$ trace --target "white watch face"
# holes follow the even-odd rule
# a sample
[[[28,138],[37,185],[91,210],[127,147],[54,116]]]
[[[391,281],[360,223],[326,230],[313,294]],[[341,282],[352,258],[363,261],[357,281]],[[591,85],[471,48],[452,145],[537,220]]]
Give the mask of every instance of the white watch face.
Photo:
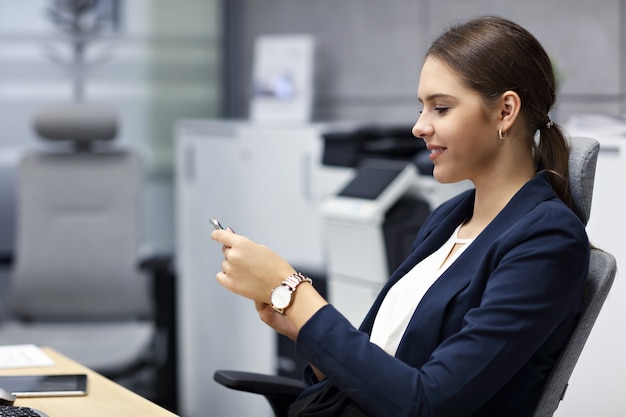
[[[279,285],[272,291],[271,296],[271,303],[274,308],[283,309],[289,306],[291,299],[292,294],[290,289],[284,285]]]

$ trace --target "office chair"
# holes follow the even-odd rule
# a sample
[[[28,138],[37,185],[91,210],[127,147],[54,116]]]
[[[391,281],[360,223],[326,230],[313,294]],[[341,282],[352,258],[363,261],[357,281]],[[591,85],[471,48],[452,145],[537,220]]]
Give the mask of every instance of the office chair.
[[[166,352],[167,329],[160,325],[158,314],[163,311],[154,305],[155,287],[164,284],[150,282],[151,275],[163,277],[164,261],[157,259],[143,260],[139,258],[140,233],[139,216],[140,192],[144,176],[140,156],[132,150],[116,148],[111,143],[117,132],[117,122],[114,113],[105,108],[88,105],[74,105],[50,109],[39,113],[35,120],[35,131],[46,141],[48,146],[25,152],[19,164],[17,178],[17,212],[16,247],[10,283],[11,316],[0,324],[0,340],[4,345],[29,343],[50,347],[110,378],[140,393],[145,389],[153,390],[151,372],[164,364]]]
[[[613,255],[597,248],[591,248],[589,270],[585,287],[585,307],[574,330],[550,374],[533,417],[551,417],[556,411],[565,394],[572,373],[613,283],[617,270],[616,260]],[[570,188],[574,205],[574,210],[586,226],[589,219],[591,207],[596,163],[599,150],[599,143],[593,139],[577,137],[570,140],[571,146],[569,162],[570,176]]]
[[[17,153],[7,152],[7,148],[0,151],[0,321],[4,317],[7,311],[8,294],[3,290],[8,287],[10,270],[13,260],[13,256],[15,228],[14,224],[15,222],[15,170],[17,162]]]
[[[573,332],[556,362],[549,376],[533,417],[552,417],[565,393],[568,381],[614,280],[617,268],[615,259],[612,255],[594,247],[591,251],[590,263],[585,292],[585,307]],[[304,388],[302,381],[277,376],[237,371],[219,370],[214,373],[215,381],[231,389],[264,395],[277,417],[286,417],[289,406]],[[585,225],[589,221],[599,144],[595,139],[579,137],[570,138],[569,176],[571,193],[574,204],[574,211]]]
[[[17,153],[14,154],[3,149],[0,155],[0,266],[11,264],[14,244],[15,226],[14,228],[15,206],[15,172],[18,158]]]

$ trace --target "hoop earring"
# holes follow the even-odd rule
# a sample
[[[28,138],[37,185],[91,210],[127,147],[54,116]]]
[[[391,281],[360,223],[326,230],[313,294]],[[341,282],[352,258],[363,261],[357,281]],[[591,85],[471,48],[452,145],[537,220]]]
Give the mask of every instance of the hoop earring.
[[[507,136],[505,132],[503,134],[502,127],[501,125],[498,131],[498,136],[500,140],[504,140],[506,137]]]

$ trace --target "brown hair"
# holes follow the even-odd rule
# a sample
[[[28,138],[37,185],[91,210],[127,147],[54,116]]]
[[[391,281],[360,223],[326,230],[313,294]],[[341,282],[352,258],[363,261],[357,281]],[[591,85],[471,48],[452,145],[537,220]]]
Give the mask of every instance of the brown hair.
[[[528,127],[528,140],[533,152],[536,170],[546,170],[551,185],[562,200],[571,208],[571,198],[569,190],[568,169],[569,146],[561,128],[550,121],[548,114],[555,102],[556,96],[556,84],[551,61],[546,52],[537,39],[525,29],[513,22],[502,18],[491,16],[483,16],[453,27],[436,39],[427,52],[426,57],[432,57],[444,62],[460,75],[465,84],[479,93],[488,103],[494,103],[508,90],[516,92],[520,97],[522,105],[520,114]],[[534,136],[539,129],[539,139],[536,143]]]

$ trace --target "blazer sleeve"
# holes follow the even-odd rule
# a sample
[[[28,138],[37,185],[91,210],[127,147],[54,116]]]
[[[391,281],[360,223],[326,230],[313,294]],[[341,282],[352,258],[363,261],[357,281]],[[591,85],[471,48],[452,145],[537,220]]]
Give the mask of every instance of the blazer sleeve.
[[[365,411],[375,416],[440,416],[468,415],[485,403],[516,374],[566,318],[576,313],[580,306],[579,299],[588,268],[589,244],[583,227],[574,215],[565,215],[561,205],[545,204],[528,215],[500,237],[468,273],[473,281],[484,281],[479,304],[464,313],[461,327],[438,345],[424,364],[411,364],[390,356],[377,346],[369,342],[369,335],[356,329],[332,306],[326,306],[315,314],[302,328],[297,339],[297,350],[321,371]]]

